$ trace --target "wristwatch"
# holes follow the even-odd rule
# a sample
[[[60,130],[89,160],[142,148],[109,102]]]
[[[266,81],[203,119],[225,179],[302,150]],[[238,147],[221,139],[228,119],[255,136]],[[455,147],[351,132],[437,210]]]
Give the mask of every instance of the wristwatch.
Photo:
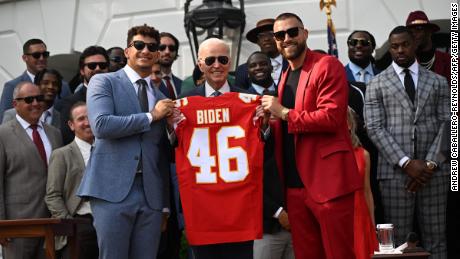
[[[281,118],[282,120],[286,120],[289,112],[291,110],[289,109],[284,107],[281,112]]]
[[[437,168],[437,164],[433,161],[427,160],[426,163],[427,168],[430,170],[435,170]]]

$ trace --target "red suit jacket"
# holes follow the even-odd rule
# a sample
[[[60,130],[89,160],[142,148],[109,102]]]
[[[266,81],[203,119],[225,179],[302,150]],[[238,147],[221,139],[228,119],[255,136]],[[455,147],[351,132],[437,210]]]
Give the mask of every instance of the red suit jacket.
[[[345,71],[342,64],[334,57],[314,52],[308,49],[300,76],[295,99],[295,108],[290,111],[287,118],[289,133],[294,134],[295,154],[298,172],[307,192],[317,202],[322,203],[355,191],[363,186],[363,180],[359,175],[348,131],[347,120],[348,86]],[[281,119],[272,124],[275,137],[275,149],[279,170],[283,175]],[[283,73],[278,87],[279,95],[279,102],[281,102],[289,68]]]

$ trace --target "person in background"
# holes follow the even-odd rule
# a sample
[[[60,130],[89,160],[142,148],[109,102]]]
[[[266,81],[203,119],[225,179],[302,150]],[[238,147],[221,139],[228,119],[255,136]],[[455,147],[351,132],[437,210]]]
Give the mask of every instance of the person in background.
[[[126,65],[127,61],[126,57],[125,57],[123,48],[119,47],[112,47],[107,50],[107,54],[109,58],[110,62],[108,72],[113,72],[117,71],[122,68]]]

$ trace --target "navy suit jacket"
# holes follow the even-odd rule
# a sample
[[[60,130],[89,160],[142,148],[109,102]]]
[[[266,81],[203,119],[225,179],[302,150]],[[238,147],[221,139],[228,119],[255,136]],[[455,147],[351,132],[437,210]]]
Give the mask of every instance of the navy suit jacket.
[[[12,103],[13,99],[13,91],[17,84],[23,81],[31,82],[31,80],[26,71],[24,71],[20,76],[16,78],[5,83],[1,97],[0,102],[0,121],[3,121],[3,113],[7,110],[13,107]],[[62,87],[60,97],[62,98],[66,96],[71,94],[71,92],[68,84],[63,79],[62,83]],[[58,101],[60,100],[56,100],[56,102]]]
[[[172,78],[173,82],[176,92],[177,96],[180,96],[181,92],[182,80],[180,79],[174,75],[172,75]],[[169,91],[163,81],[162,82],[159,88],[160,90],[166,97],[171,98]],[[175,99],[174,97],[173,99]]]
[[[165,143],[169,144],[166,134],[165,120],[161,120],[150,123],[148,118],[141,108],[134,87],[123,69],[113,73],[98,74],[92,77],[87,90],[87,106],[90,125],[95,137],[95,146],[93,150],[80,186],[77,195],[97,198],[116,203],[125,200],[133,184],[140,158],[143,170],[143,188],[148,205],[153,209],[160,210],[165,207],[169,207],[169,161],[166,157]],[[156,101],[166,98],[159,90],[152,87]]]
[[[247,89],[251,88],[251,82],[249,78],[248,73],[247,63],[245,63],[240,65],[236,68],[235,75],[235,85],[240,88]],[[283,58],[282,71],[285,71],[289,65],[286,59]],[[280,73],[280,79],[282,73]]]

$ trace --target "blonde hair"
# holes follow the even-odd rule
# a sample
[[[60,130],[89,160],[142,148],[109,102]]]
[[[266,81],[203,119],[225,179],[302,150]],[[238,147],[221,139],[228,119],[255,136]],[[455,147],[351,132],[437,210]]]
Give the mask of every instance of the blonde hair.
[[[362,145],[356,133],[357,127],[357,115],[355,111],[350,107],[348,107],[347,112],[347,121],[349,126],[349,130],[352,144],[353,148],[358,147]]]

